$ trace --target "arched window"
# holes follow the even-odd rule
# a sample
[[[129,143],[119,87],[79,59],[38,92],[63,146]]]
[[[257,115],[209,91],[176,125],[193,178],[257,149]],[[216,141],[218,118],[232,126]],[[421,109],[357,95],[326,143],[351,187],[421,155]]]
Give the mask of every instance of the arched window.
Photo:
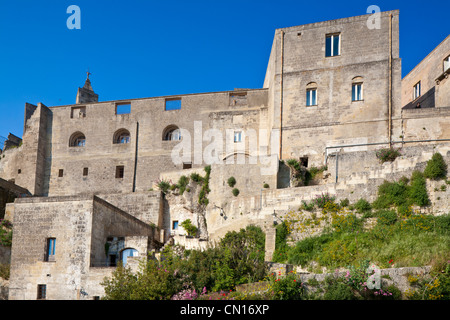
[[[357,76],[352,79],[352,101],[362,101],[363,99],[363,79],[361,76]]]
[[[113,142],[115,144],[125,144],[130,142],[130,133],[128,130],[124,129],[120,129],[114,133]]]
[[[172,141],[181,140],[181,134],[180,130],[177,126],[171,125],[167,127],[166,128],[163,132],[163,140],[166,141]]]
[[[72,134],[71,138],[70,136],[69,145],[71,147],[84,147],[86,142],[86,139],[84,134],[80,132],[75,132],[77,133]]]
[[[315,82],[311,82],[307,84],[306,89],[306,106],[316,106],[317,104],[317,85]]]

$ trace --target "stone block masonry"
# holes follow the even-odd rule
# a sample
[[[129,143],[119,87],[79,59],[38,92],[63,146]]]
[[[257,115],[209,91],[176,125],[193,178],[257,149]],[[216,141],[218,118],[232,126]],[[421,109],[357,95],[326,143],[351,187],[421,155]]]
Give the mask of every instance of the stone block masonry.
[[[102,261],[107,267],[105,251],[106,238],[110,236],[135,237],[139,236],[145,239],[144,246],[138,249],[146,253],[151,247],[155,235],[154,228],[97,197],[89,196],[72,196],[68,197],[40,198],[26,198],[18,199],[15,204],[14,225],[14,240],[11,255],[11,286],[9,296],[10,300],[28,300],[36,299],[38,285],[46,285],[46,299],[68,299],[89,298],[78,293],[86,291],[89,286],[90,298],[103,295],[102,288],[89,282],[92,266]],[[53,251],[49,252],[49,239],[53,239]],[[33,225],[33,232],[29,232],[29,225]]]

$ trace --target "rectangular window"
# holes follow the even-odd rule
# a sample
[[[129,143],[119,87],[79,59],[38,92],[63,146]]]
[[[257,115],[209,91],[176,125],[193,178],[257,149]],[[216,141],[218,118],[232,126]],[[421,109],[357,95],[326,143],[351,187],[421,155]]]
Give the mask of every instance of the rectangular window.
[[[173,221],[172,225],[172,229],[174,230],[178,229],[178,221],[174,220],[176,221]]]
[[[234,134],[234,141],[235,143],[243,141],[242,140],[242,132],[240,131],[235,131]]]
[[[305,167],[308,167],[308,157],[301,157],[300,160],[300,164]]]
[[[450,54],[448,57],[444,59],[443,64],[443,72],[447,71],[450,67]]]
[[[326,57],[336,56],[340,55],[340,34],[328,34],[330,35],[326,35],[326,39],[325,54]]]
[[[71,110],[71,118],[77,119],[80,118],[85,118],[86,116],[86,107],[82,106],[83,107],[72,107]]]
[[[129,114],[131,111],[131,104],[129,103],[122,103],[120,104],[116,104],[116,115],[123,114]]]
[[[88,176],[88,168],[83,168],[83,176]]]
[[[51,261],[55,261],[55,251],[56,239],[54,238],[47,238],[46,249],[46,256],[45,261],[49,262]]]
[[[362,83],[356,83],[352,85],[352,101],[359,101],[363,100],[362,89]]]
[[[183,162],[183,169],[191,169],[192,167],[192,163],[190,162]]]
[[[117,266],[117,255],[113,254],[112,254],[110,255],[109,256],[109,266],[113,267]]]
[[[116,166],[116,178],[123,178],[124,176],[124,166]]]
[[[166,99],[165,102],[165,109],[166,111],[173,110],[180,110],[181,108],[181,99],[179,98],[177,99]]]
[[[46,285],[44,284],[38,284],[37,291],[37,299],[41,300],[46,299]]]
[[[64,173],[64,170],[63,169],[59,169],[58,176],[59,177],[63,177]]]
[[[247,92],[233,92],[229,94],[229,105],[232,106],[243,106],[247,105]]]
[[[415,86],[414,84],[413,91],[413,100],[417,99],[421,94],[421,85],[420,80]]]
[[[307,89],[306,96],[306,105],[309,106],[313,106],[317,105],[317,89],[315,88],[313,89]]]

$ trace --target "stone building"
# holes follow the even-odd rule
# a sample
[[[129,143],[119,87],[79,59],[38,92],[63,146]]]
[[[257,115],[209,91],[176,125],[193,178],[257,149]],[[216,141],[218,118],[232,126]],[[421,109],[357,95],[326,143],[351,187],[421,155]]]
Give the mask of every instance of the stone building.
[[[273,214],[280,214],[321,192],[344,195],[352,189],[352,197],[374,194],[375,187],[394,173],[409,172],[431,157],[433,150],[440,150],[449,160],[450,144],[450,104],[447,71],[450,42],[448,37],[405,78],[401,80],[401,60],[399,56],[399,11],[381,12],[379,28],[368,28],[369,14],[275,30],[263,88],[99,102],[88,75],[84,86],[77,91],[76,104],[50,107],[26,103],[22,145],[4,151],[0,159],[0,181],[13,181],[27,197],[19,197],[5,206],[8,218],[13,221],[14,233],[11,256],[10,299],[92,299],[102,296],[101,280],[110,274],[119,260],[130,265],[171,241],[193,248],[210,246],[228,231],[240,229],[248,224],[260,225],[273,237]],[[207,164],[211,166],[207,206],[197,204],[202,185],[191,180],[183,196],[175,191],[164,194],[157,187],[158,180],[177,183],[179,178],[194,173],[204,176]],[[290,170],[281,161],[292,158],[299,160],[306,168],[327,166],[322,179],[307,187],[290,187]],[[380,167],[374,155],[376,149],[389,146],[409,148],[404,160]],[[179,225],[189,218],[200,230],[200,238],[189,238]],[[234,176],[239,196],[234,196],[226,180]],[[412,87],[421,80],[421,95],[410,99]],[[411,108],[417,101],[423,108]]]

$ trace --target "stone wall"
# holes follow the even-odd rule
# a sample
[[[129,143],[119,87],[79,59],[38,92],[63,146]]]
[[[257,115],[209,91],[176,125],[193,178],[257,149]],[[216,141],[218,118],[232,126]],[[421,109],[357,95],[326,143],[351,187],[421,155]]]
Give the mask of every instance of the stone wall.
[[[37,296],[37,284],[47,284],[47,299],[76,299],[76,289],[80,287],[81,275],[88,272],[89,262],[90,234],[91,233],[93,204],[92,199],[72,197],[63,199],[41,198],[19,199],[15,205],[14,228],[14,240],[12,245],[10,286],[9,299],[14,300],[34,300]],[[56,239],[55,262],[45,262],[46,244],[46,239],[51,237]],[[33,225],[33,232],[29,231],[29,225]]]
[[[394,10],[380,13],[380,29],[369,29],[367,25],[368,15],[332,20],[276,30],[264,85],[269,91],[271,99],[269,108],[272,118],[271,126],[275,128],[283,127],[282,152],[282,160],[294,157],[308,156],[311,164],[318,166],[322,164],[325,147],[332,145],[351,144],[360,143],[362,138],[368,143],[388,141],[389,113],[389,95],[392,99],[392,109],[393,133],[400,136],[401,124],[398,120],[401,114],[400,96],[396,92],[400,91],[401,71],[401,63],[399,57],[399,12]],[[339,56],[325,57],[325,35],[340,32],[341,46]],[[357,77],[361,77],[363,82],[363,101],[352,101],[352,80]],[[317,106],[306,106],[306,88],[312,82],[317,89]],[[389,53],[390,46],[392,51],[392,94],[389,93]],[[390,26],[392,27],[392,40],[388,39]]]
[[[430,266],[426,266],[422,267],[408,267],[398,268],[380,269],[381,283],[382,288],[385,288],[391,285],[395,285],[403,294],[403,299],[406,291],[413,289],[408,280],[408,275],[413,275],[423,277],[429,275],[431,268]],[[305,272],[301,270],[295,270],[295,266],[289,264],[273,263],[268,263],[269,272],[271,272],[279,278],[286,276],[289,272],[294,272],[298,275],[304,286],[309,293],[317,292],[318,287],[307,282],[314,279],[320,283],[329,277],[343,277],[346,275],[346,271],[341,269],[337,272],[333,273],[323,273],[317,274]],[[267,282],[259,282],[257,283],[244,284],[236,287],[236,291],[250,293],[261,293],[267,290]]]
[[[110,194],[99,194],[98,197],[105,200],[116,207],[124,211],[142,221],[148,224],[152,224],[159,227],[161,226],[163,212],[162,211],[162,196],[159,190],[153,191],[146,191],[130,193]]]
[[[183,165],[173,163],[171,156],[172,149],[182,141],[163,141],[163,133],[170,124],[189,131],[191,137],[184,137],[185,141],[191,140],[190,152],[194,153],[195,122],[197,122],[200,136],[195,138],[203,144],[200,153],[209,145],[202,141],[202,135],[206,130],[214,128],[220,130],[225,138],[225,128],[232,130],[237,129],[245,130],[251,128],[258,130],[261,119],[261,108],[267,104],[266,90],[247,90],[245,104],[237,105],[230,105],[230,97],[234,92],[182,95],[175,97],[162,97],[86,104],[86,116],[81,118],[70,118],[71,106],[52,107],[53,121],[51,170],[49,184],[49,195],[77,194],[91,192],[125,193],[148,190],[159,177],[160,172],[182,169]],[[125,144],[113,144],[113,134],[121,128],[130,131],[130,142]],[[69,139],[73,133],[80,131],[85,135],[87,144],[83,147],[69,147]],[[181,98],[182,106],[180,110],[165,110],[165,98]],[[116,104],[131,103],[131,112],[127,114],[115,114]],[[118,164],[124,166],[124,177],[119,179],[115,178],[115,168]],[[192,162],[194,167],[201,167],[205,165],[201,158],[199,164],[192,157],[186,161]],[[59,178],[58,173],[60,169],[64,170],[64,176]],[[83,168],[88,168],[88,176],[83,176]],[[103,124],[100,131],[98,125],[99,121]]]
[[[121,236],[126,238],[125,244],[130,247],[135,247],[144,257],[152,247],[155,235],[154,228],[99,198],[94,196],[72,196],[70,197],[32,198],[17,199],[15,203],[14,222],[14,238],[11,255],[11,270],[9,300],[31,300],[36,299],[37,288],[38,284],[45,284],[47,288],[47,299],[52,300],[56,299],[69,300],[79,299],[88,297],[82,292],[90,291],[90,297],[100,295],[102,289],[99,282],[95,285],[94,281],[98,280],[101,276],[110,274],[110,270],[103,270],[96,272],[96,264],[106,265],[105,245],[108,236]],[[56,238],[54,259],[47,261],[46,256],[47,238]],[[29,231],[29,226],[33,226],[33,232]]]
[[[432,51],[413,69],[402,79],[401,100],[402,106],[404,106],[413,100],[413,86],[420,81],[421,83],[421,93],[422,95],[434,87],[438,88],[441,85],[436,86],[436,79],[446,70],[443,70],[443,60],[450,55],[450,36],[448,36]],[[447,100],[442,103],[437,103],[436,107],[448,107],[450,103]],[[435,102],[439,101],[438,97]]]

